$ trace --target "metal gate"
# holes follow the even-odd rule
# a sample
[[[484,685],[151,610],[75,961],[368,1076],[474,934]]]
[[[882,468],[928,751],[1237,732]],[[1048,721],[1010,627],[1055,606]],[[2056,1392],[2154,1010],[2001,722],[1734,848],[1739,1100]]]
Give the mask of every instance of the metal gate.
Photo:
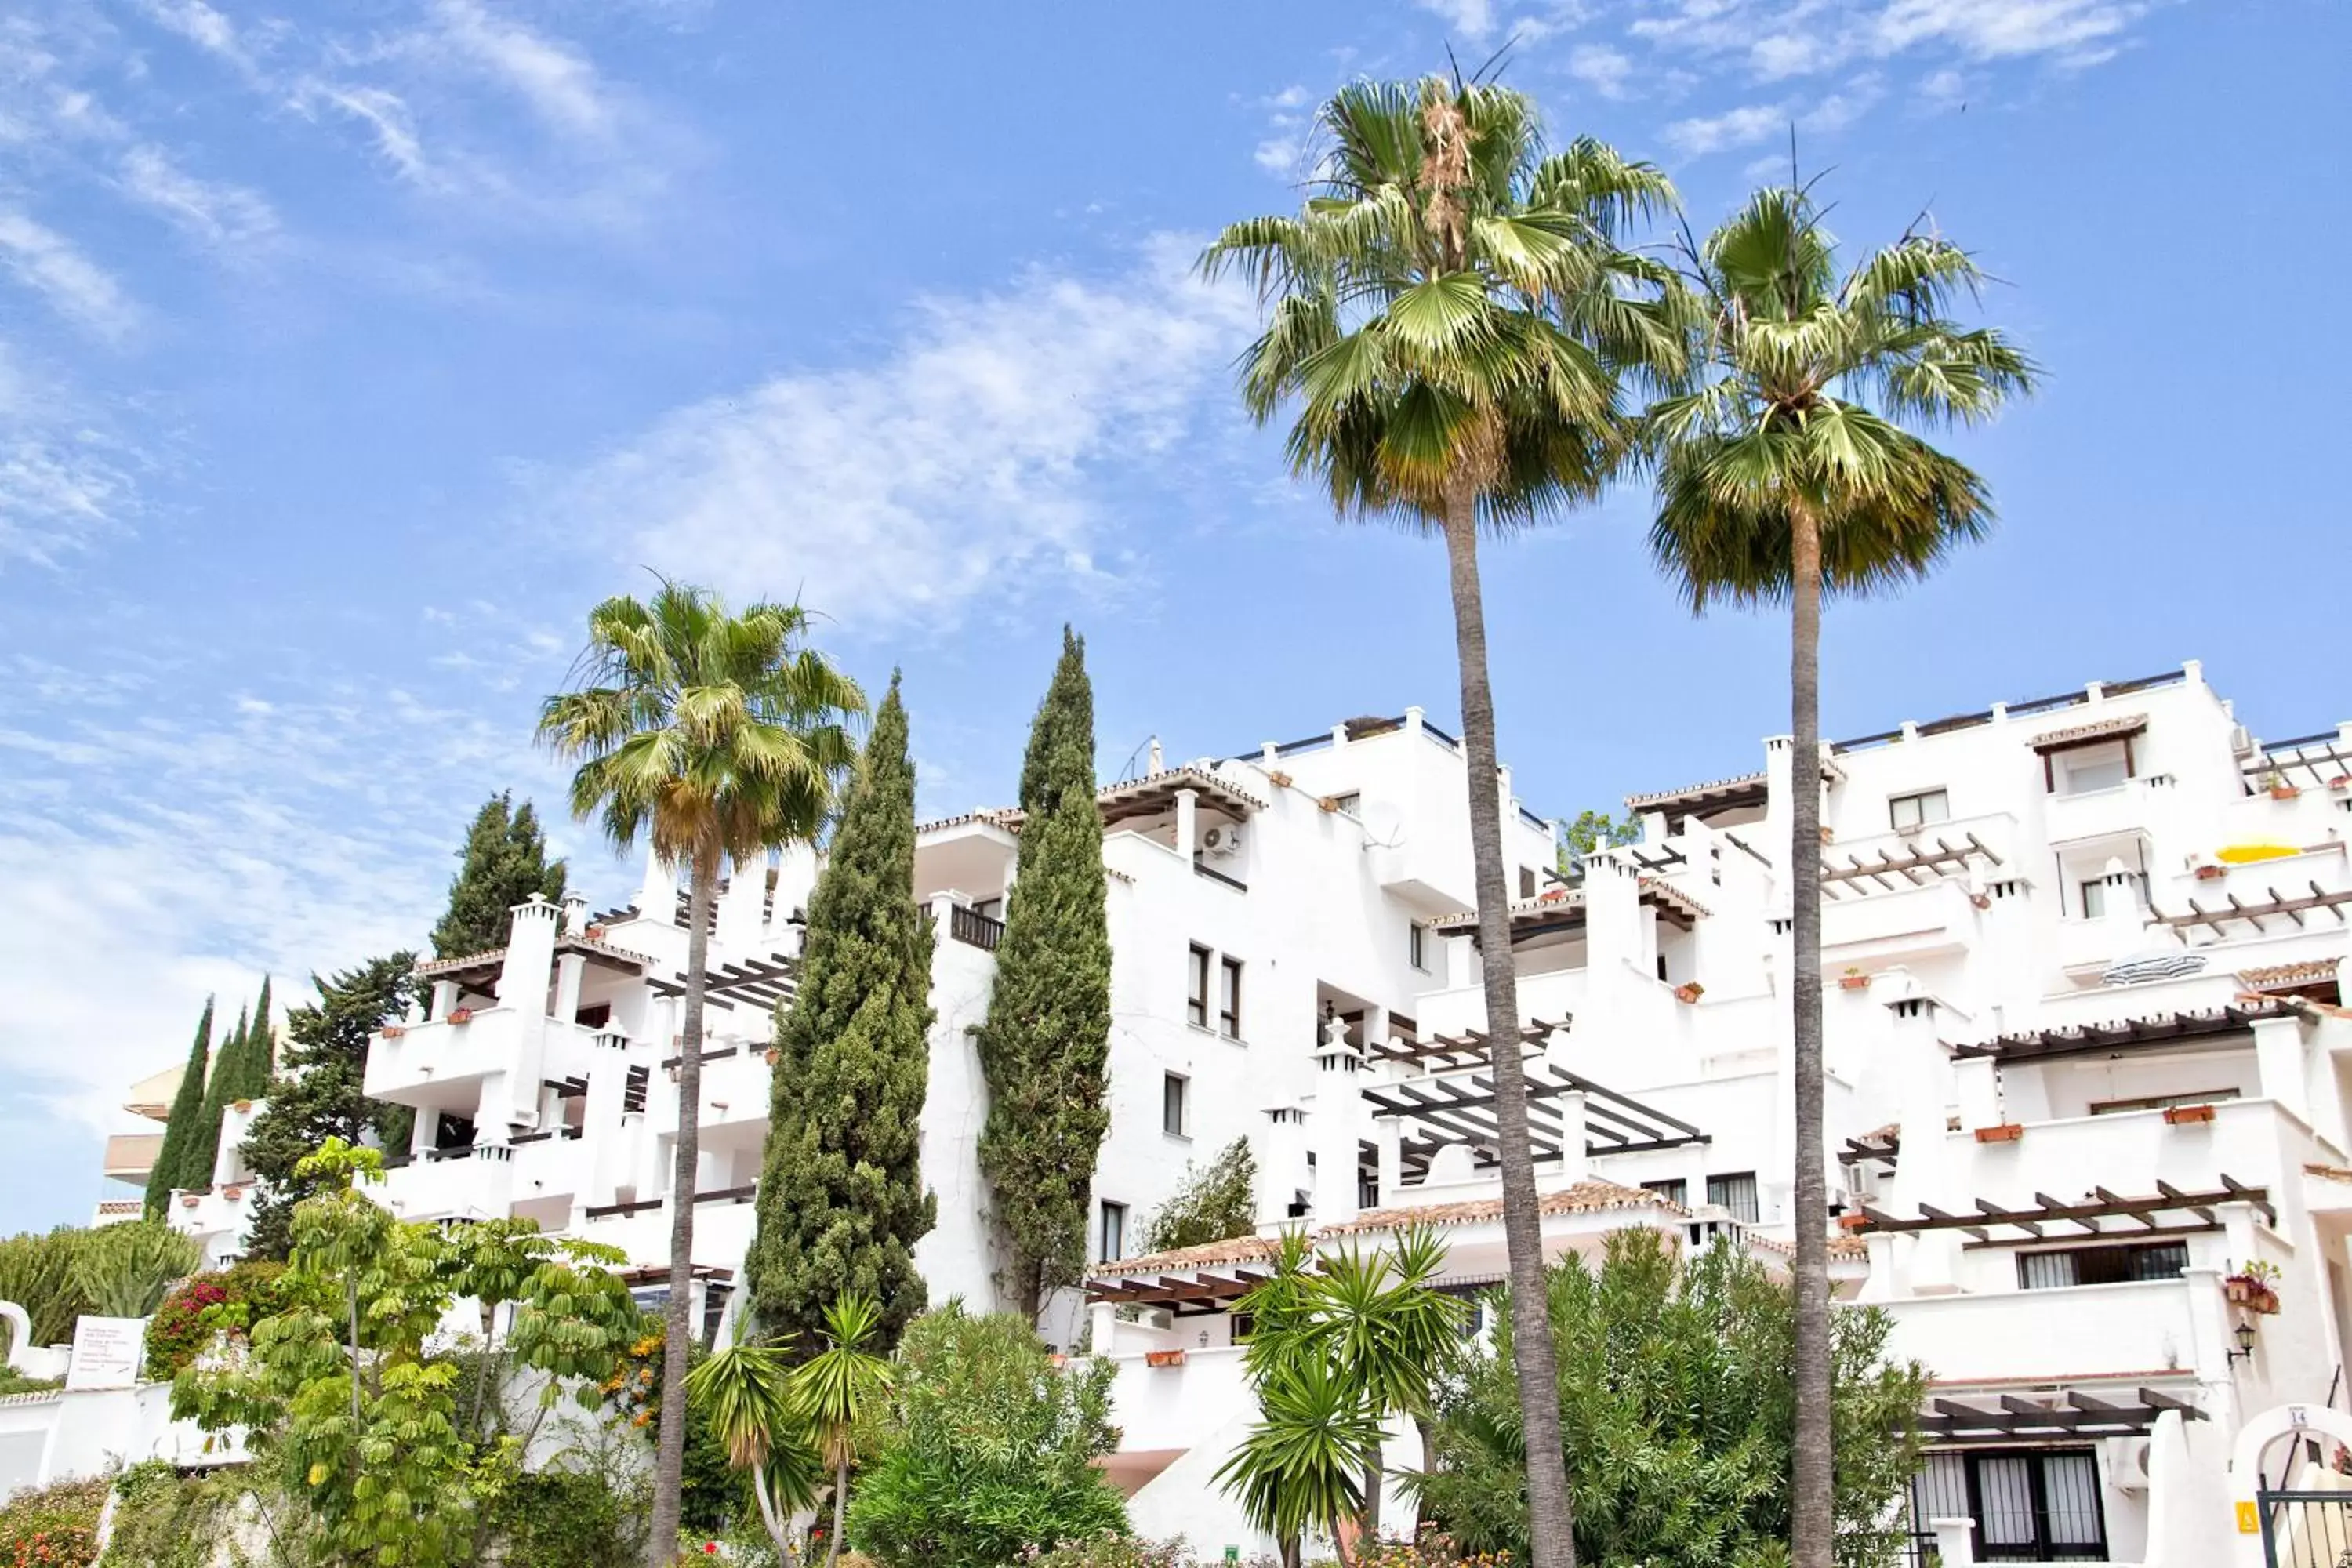
[[[2266,1560],[2271,1568],[2352,1568],[2352,1491],[2263,1491],[2256,1494]]]

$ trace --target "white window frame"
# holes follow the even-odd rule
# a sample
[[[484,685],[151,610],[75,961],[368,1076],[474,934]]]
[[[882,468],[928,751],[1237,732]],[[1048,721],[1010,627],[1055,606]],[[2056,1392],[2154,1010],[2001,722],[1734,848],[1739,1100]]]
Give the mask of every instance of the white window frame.
[[[1129,1209],[1127,1204],[1108,1199],[1098,1201],[1097,1261],[1103,1264],[1116,1263],[1125,1258]]]
[[[1951,820],[1948,787],[1937,786],[1889,797],[1888,805],[1890,826],[1896,832],[1912,832]],[[1934,815],[1929,815],[1929,802],[1934,802]],[[1907,807],[1910,820],[1906,820]]]
[[[1188,1140],[1192,1137],[1192,1106],[1190,1097],[1191,1080],[1189,1075],[1163,1070],[1162,1130],[1164,1135]]]

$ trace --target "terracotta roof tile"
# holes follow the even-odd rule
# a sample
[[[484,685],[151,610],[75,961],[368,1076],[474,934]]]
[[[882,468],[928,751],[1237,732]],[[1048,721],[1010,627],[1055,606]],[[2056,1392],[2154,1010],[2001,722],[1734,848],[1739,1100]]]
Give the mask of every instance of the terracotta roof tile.
[[[1767,782],[1767,773],[1760,772],[1688,785],[1675,789],[1626,795],[1623,802],[1629,809],[1638,811],[1654,806],[1690,800],[1720,792],[1748,788]]]
[[[2095,741],[2138,733],[2147,728],[2147,721],[2144,713],[2112,717],[2047,731],[2033,738],[2028,744],[2038,751],[2079,744]]]
[[[1369,1210],[1353,1221],[1326,1228],[1318,1234],[1328,1237],[1401,1228],[1415,1225],[1451,1226],[1482,1223],[1501,1218],[1502,1205],[1500,1198]],[[1687,1216],[1688,1210],[1654,1192],[1599,1180],[1588,1180],[1539,1197],[1539,1212],[1546,1215],[1654,1208],[1676,1216]]]
[[[2326,982],[2337,978],[2340,959],[2327,958],[2238,971],[2238,979],[2249,988],[2257,990]]]
[[[1274,1255],[1276,1243],[1265,1237],[1251,1235],[1099,1264],[1092,1271],[1093,1277],[1120,1277],[1151,1273],[1181,1273],[1191,1269],[1269,1260]]]
[[[2336,1182],[2352,1184],[2352,1169],[2319,1163],[2306,1163],[2304,1167],[2305,1173]]]

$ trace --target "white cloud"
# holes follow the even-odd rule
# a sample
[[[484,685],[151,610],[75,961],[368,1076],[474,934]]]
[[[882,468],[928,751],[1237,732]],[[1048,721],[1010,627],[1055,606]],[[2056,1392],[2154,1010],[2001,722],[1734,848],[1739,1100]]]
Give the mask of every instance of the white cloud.
[[[441,0],[435,9],[438,25],[430,45],[493,77],[519,94],[547,124],[562,132],[601,138],[612,132],[615,115],[594,66],[580,52],[509,20],[493,16],[474,0]]]
[[[256,69],[254,59],[230,18],[204,0],[148,0],[142,7],[154,22],[250,76]]]
[[[2147,5],[2109,0],[1892,0],[1875,20],[1879,52],[1889,53],[1925,42],[1940,41],[1958,46],[1974,58],[1988,58],[2041,54],[2079,58],[2087,52],[2104,58],[2108,45],[2147,12]]]
[[[1633,71],[1633,60],[1621,50],[1603,45],[1587,43],[1578,46],[1570,55],[1567,68],[1571,77],[1584,83],[1603,98],[1614,100],[1626,96],[1626,85]]]
[[[1493,33],[1497,19],[1494,0],[1415,0],[1421,8],[1434,14],[1444,19],[1451,28],[1471,41],[1483,40]]]
[[[1784,130],[1790,121],[1786,109],[1777,105],[1752,105],[1737,108],[1718,115],[1686,119],[1668,125],[1664,132],[1670,144],[1685,156],[1698,157],[1720,151],[1754,144]]]
[[[121,162],[124,189],[135,199],[153,208],[198,242],[226,250],[247,250],[272,238],[278,228],[277,216],[268,203],[253,192],[233,184],[205,181],[183,171],[158,147],[143,145],[131,149]]]
[[[1917,83],[1915,100],[1923,108],[1932,110],[1941,110],[1965,106],[1968,91],[1968,81],[1963,73],[1956,69],[1945,68],[1928,74]]]
[[[0,205],[0,263],[22,286],[40,295],[51,308],[102,338],[118,339],[128,333],[138,321],[139,310],[110,274],[82,254],[68,240],[18,210]]]
[[[552,516],[600,528],[629,563],[713,581],[734,595],[794,595],[859,629],[950,625],[976,607],[1042,584],[1101,584],[1118,580],[1117,485],[1130,483],[1189,429],[1212,388],[1221,403],[1227,367],[1255,321],[1245,295],[1198,283],[1190,274],[1191,243],[1164,237],[1129,276],[1097,281],[1035,271],[998,294],[920,300],[903,335],[873,364],[852,369],[795,372],[677,411],[549,497]]]
[[[1666,48],[1743,60],[1752,76],[1767,80],[1835,69],[1859,59],[1882,59],[1916,48],[1944,48],[1972,59],[2046,57],[2063,66],[2083,66],[2110,56],[2126,33],[2151,9],[2147,0],[1681,0],[1670,8],[1633,21],[1628,33]]]
[[[359,121],[371,135],[377,152],[400,174],[416,184],[429,186],[443,183],[427,159],[407,103],[399,95],[379,88],[346,85],[307,78],[297,85],[289,103],[299,111],[310,116],[316,105],[323,103]]]
[[[1294,136],[1275,136],[1260,142],[1254,152],[1253,158],[1259,167],[1278,177],[1286,179],[1297,175],[1302,149],[1300,142]]]

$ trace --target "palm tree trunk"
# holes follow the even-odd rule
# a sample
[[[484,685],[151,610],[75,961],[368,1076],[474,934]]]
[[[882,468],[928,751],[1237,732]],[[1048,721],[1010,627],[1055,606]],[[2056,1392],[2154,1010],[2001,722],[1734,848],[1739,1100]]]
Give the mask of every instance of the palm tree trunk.
[[[1826,1183],[1823,1154],[1823,1047],[1820,931],[1822,773],[1819,733],[1819,646],[1821,617],[1821,553],[1818,519],[1808,505],[1790,505],[1793,565],[1791,677],[1793,747],[1791,833],[1794,1155],[1793,1208],[1796,1322],[1792,1556],[1795,1568],[1832,1568],[1834,1525]]]
[[[688,1416],[686,1381],[693,1342],[690,1305],[695,1194],[698,1160],[698,1114],[709,929],[719,858],[698,855],[691,870],[687,963],[677,1088],[678,1110],[671,1201],[673,1215],[659,1440],[647,1560],[650,1568],[665,1568],[676,1560],[680,1523],[683,1458]]]
[[[843,1462],[836,1470],[835,1495],[833,1500],[833,1523],[827,1544],[825,1568],[834,1568],[841,1552],[845,1518],[845,1507],[848,1480],[848,1465]]]
[[[1381,1521],[1382,1457],[1377,1444],[1366,1462],[1363,1478],[1364,1501],[1359,1516],[1359,1536],[1355,1555],[1360,1556],[1377,1542]]]
[[[756,1501],[763,1524],[776,1547],[782,1568],[799,1568],[799,1558],[792,1544],[788,1521],[781,1517],[775,1506],[763,1466],[752,1468],[751,1478]]]
[[[1499,774],[1476,551],[1475,490],[1465,481],[1448,494],[1444,531],[1457,647],[1477,919],[1497,1124],[1514,1352],[1528,1464],[1527,1480],[1533,1568],[1574,1568],[1576,1559],[1560,1426],[1556,1353],[1550,1330],[1517,1015],[1514,958],[1509,943],[1508,891],[1503,860]]]

